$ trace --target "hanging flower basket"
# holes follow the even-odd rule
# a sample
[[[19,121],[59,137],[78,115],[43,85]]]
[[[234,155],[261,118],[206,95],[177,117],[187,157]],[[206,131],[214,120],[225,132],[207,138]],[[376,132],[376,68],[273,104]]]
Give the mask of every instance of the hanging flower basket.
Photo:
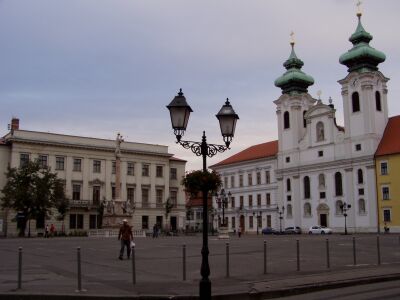
[[[187,172],[185,176],[182,181],[182,185],[184,185],[186,191],[193,195],[195,195],[199,192],[203,191],[214,192],[218,190],[222,184],[220,176],[214,171],[211,172],[198,170],[196,171]]]

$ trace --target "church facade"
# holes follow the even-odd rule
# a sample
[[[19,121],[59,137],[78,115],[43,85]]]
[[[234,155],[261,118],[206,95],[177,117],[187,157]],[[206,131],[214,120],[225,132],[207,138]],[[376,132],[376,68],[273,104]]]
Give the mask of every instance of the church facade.
[[[318,225],[330,227],[336,232],[344,231],[345,221],[348,232],[373,232],[377,230],[378,221],[377,193],[374,155],[383,135],[388,119],[387,92],[387,78],[378,70],[378,65],[385,60],[385,55],[369,45],[372,37],[363,27],[361,20],[361,13],[357,13],[358,23],[356,30],[349,39],[354,46],[340,57],[340,63],[348,67],[348,71],[344,78],[338,81],[341,87],[344,115],[344,128],[336,123],[336,110],[330,98],[327,104],[318,96],[317,100],[308,93],[308,87],[314,83],[313,78],[302,71],[303,63],[296,55],[293,40],[291,44],[291,54],[284,64],[287,71],[274,82],[282,91],[282,95],[274,101],[276,108],[278,135],[277,148],[275,152],[260,149],[262,153],[257,153],[251,147],[211,167],[225,178],[238,178],[242,176],[250,178],[243,188],[234,188],[231,192],[234,198],[242,197],[247,198],[244,208],[237,207],[232,216],[243,220],[240,225],[244,231],[256,231],[257,227],[251,227],[251,217],[257,216],[260,227],[272,227],[279,230],[283,227],[298,226],[306,233],[311,226]],[[275,187],[269,209],[263,199],[259,207],[249,204],[258,193],[266,194],[265,186],[261,193],[256,191],[261,187],[256,180],[250,180],[258,172],[253,170],[263,169],[268,162]],[[228,180],[224,180],[224,188],[228,190],[232,188]],[[261,148],[268,143],[254,146]]]

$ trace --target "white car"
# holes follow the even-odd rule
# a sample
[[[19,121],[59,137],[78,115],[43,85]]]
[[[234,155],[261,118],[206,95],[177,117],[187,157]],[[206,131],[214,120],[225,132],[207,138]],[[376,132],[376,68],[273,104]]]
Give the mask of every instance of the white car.
[[[319,226],[314,226],[310,227],[309,232],[309,234],[332,234],[332,229],[322,226],[317,225]]]

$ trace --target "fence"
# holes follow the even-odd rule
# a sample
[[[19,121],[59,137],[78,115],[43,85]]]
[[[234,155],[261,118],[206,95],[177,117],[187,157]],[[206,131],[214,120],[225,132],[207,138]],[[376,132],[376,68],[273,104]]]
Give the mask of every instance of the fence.
[[[88,232],[88,236],[91,237],[118,237],[119,231],[118,229],[99,229],[95,230],[89,230]],[[146,237],[146,232],[143,230],[132,230],[133,236],[136,237]]]

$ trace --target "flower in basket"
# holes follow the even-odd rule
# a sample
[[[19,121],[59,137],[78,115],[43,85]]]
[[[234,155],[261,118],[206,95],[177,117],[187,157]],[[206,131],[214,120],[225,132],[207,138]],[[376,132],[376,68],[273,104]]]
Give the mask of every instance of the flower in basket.
[[[182,181],[182,185],[184,185],[186,191],[191,194],[195,195],[199,192],[205,191],[210,192],[215,192],[221,187],[222,183],[221,179],[218,173],[214,171],[211,172],[207,171],[198,170],[194,171],[187,172],[185,176]]]

